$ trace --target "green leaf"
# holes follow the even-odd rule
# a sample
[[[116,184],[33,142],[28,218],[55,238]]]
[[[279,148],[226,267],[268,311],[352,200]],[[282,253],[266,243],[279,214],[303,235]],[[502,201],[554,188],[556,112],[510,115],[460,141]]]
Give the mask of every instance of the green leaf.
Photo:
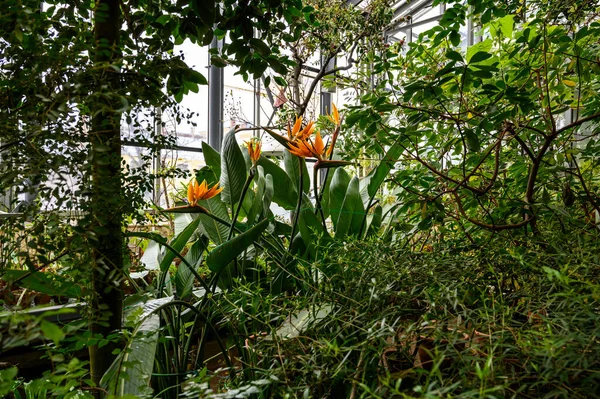
[[[490,53],[482,51],[479,51],[472,56],[469,61],[470,64],[477,63],[485,60],[491,58],[492,55]]]
[[[208,82],[205,76],[201,73],[190,68],[185,76],[189,82],[192,82],[201,85],[206,85],[209,83]],[[197,87],[196,85],[196,91],[194,92],[197,92]]]
[[[457,31],[451,31],[450,34],[450,40],[453,46],[459,46],[461,42],[461,36],[459,32]]]
[[[308,328],[313,327],[326,318],[332,312],[334,308],[332,304],[322,304],[324,305],[311,306],[310,308],[306,308],[286,319],[284,323],[274,332],[276,336],[281,339],[291,339],[296,338],[305,332]]]
[[[403,148],[398,141],[392,145],[376,168],[370,172],[367,177],[368,181],[367,191],[370,199],[374,197],[381,185],[385,180],[397,161],[403,151]]]
[[[215,23],[216,13],[215,0],[195,0],[191,3],[196,7],[198,17],[199,17],[205,26],[212,28]]]
[[[155,20],[155,22],[164,26],[165,25],[170,21],[171,17],[170,15],[165,14],[160,16]]]
[[[337,228],[338,221],[348,186],[350,182],[350,177],[346,171],[342,168],[338,168],[334,173],[329,191],[330,191],[329,198],[329,208],[332,221],[334,225],[334,230]]]
[[[498,20],[500,27],[502,33],[504,37],[511,39],[513,34],[514,20],[514,15],[510,15],[510,14],[505,16]]]
[[[250,44],[261,56],[266,57],[269,55],[271,51],[268,45],[261,40],[260,39],[252,38],[254,39],[250,39]]]
[[[467,63],[471,63],[471,60],[474,55],[479,52],[489,53],[491,51],[492,45],[492,40],[488,38],[488,39],[485,40],[477,43],[471,46],[467,49],[466,57]]]
[[[322,235],[325,231],[322,222],[319,217],[315,215],[314,211],[312,207],[303,207],[300,212],[298,222],[298,227],[302,237],[306,246],[308,246],[312,243],[314,238]]]
[[[371,236],[376,235],[380,228],[381,229],[383,208],[379,205],[377,205],[374,210],[367,232],[366,236],[368,237]]]
[[[292,154],[285,148],[283,152],[284,166],[285,170],[294,186],[295,193],[297,189],[299,181],[299,171],[300,165],[302,165],[303,171],[303,192],[308,193],[310,189],[310,179],[307,166],[305,160],[298,157]]]
[[[274,193],[274,188],[273,179],[272,177],[269,173],[265,178],[265,193],[263,199],[263,216],[267,217],[266,216],[269,212],[271,203]]]
[[[325,218],[329,217],[330,213],[330,189],[334,174],[334,170],[329,170],[326,175],[327,175],[327,179],[322,189],[321,207],[322,207]]]
[[[187,226],[194,220],[194,215],[191,213],[178,213],[174,215],[173,226],[174,224],[174,234],[177,235],[181,233],[185,228]]]
[[[202,144],[202,150],[204,158],[206,165],[210,166],[219,180],[221,173],[221,155],[213,148],[207,143],[203,141]]]
[[[247,172],[244,157],[237,142],[234,129],[232,129],[224,137],[222,146],[220,186],[224,189],[221,193],[221,197],[223,201],[233,207],[237,206],[245,183]]]
[[[186,264],[182,262],[179,265],[174,279],[177,296],[184,299],[190,295],[193,287],[194,280],[194,276],[192,272]],[[197,271],[201,265],[203,258],[203,254],[208,245],[208,240],[206,237],[202,237],[194,242],[185,256],[185,258],[192,267]]]
[[[145,270],[160,270],[160,263],[163,257],[163,254],[161,246],[159,242],[153,240],[149,241],[140,260],[140,262],[144,267]],[[183,215],[190,215],[188,214],[180,214]],[[187,222],[186,227],[188,223]]]
[[[445,55],[446,55],[447,58],[458,62],[464,62],[462,55],[459,52],[451,50],[447,50]]]
[[[147,397],[153,390],[149,387],[153,369],[160,326],[160,317],[156,314],[152,314],[143,320],[133,332],[129,342],[125,348],[117,357],[105,373],[100,382],[100,386],[116,397]]]
[[[288,85],[286,81],[283,77],[279,76],[275,76],[274,79],[277,84],[282,87],[287,87],[287,85]],[[280,73],[279,71],[278,73]]]
[[[220,57],[215,55],[212,55],[211,58],[211,65],[218,67],[223,68],[229,65],[227,61]]]
[[[63,296],[73,298],[77,298],[81,297],[82,293],[81,287],[64,277],[53,273],[41,272],[37,271],[30,274],[30,271],[20,270],[5,270],[4,274],[2,278],[4,281],[11,282],[26,276],[18,282],[19,286],[53,296]]]
[[[262,155],[258,161],[258,165],[262,166],[265,174],[270,174],[275,182],[277,182],[277,190],[274,191],[273,201],[285,209],[289,210],[294,209],[297,200],[296,189],[298,182],[294,184],[286,172],[273,162],[263,156]]]
[[[224,243],[227,239],[229,232],[229,227],[209,216],[201,213],[198,217],[202,223],[199,227],[203,234],[209,237],[211,241],[217,244]],[[200,201],[199,204],[206,209],[213,215],[218,217],[226,222],[230,223],[230,217],[225,204],[218,196],[216,196],[207,200]]]
[[[242,253],[259,238],[263,231],[269,226],[269,219],[265,219],[243,233],[236,236],[232,239],[218,246],[210,252],[207,258],[207,265],[211,271],[217,273],[234,260],[239,255]]]
[[[10,367],[0,371],[0,395],[4,396],[9,394],[9,393],[13,392],[13,385],[17,376],[18,372],[18,367]]]
[[[464,131],[464,132],[469,150],[472,152],[478,152],[480,149],[480,142],[479,138],[473,130],[474,129],[466,128]]]
[[[181,258],[181,252],[188,242],[193,233],[196,231],[200,222],[200,218],[198,217],[193,221],[178,235],[171,241],[170,245],[172,249],[167,248],[163,258],[160,264],[160,270],[163,272],[169,271],[168,270],[176,256]]]
[[[264,170],[261,165],[257,167],[259,171],[256,177],[256,192],[254,196],[254,200],[252,206],[248,215],[248,224],[253,225],[256,221],[256,217],[262,213],[263,205],[263,199],[265,191],[266,181],[264,174]]]
[[[40,327],[42,332],[44,336],[51,339],[57,346],[61,340],[65,337],[65,334],[59,326],[46,320],[42,319]]]
[[[364,213],[362,202],[359,190],[359,180],[357,177],[353,177],[348,185],[335,230],[335,238],[338,239],[342,238],[349,234],[357,234],[360,227],[360,224],[356,222],[355,212],[359,213],[360,212]],[[362,214],[360,214],[358,219],[362,220]]]

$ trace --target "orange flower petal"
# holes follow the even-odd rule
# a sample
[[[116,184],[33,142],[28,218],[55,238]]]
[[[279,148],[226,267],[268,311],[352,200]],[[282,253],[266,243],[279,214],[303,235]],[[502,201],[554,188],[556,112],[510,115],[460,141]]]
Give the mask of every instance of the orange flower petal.
[[[312,121],[307,124],[307,126],[298,134],[298,138],[303,139],[307,139],[312,133],[314,129],[314,122]]]
[[[292,143],[288,150],[293,154],[302,157],[311,157],[313,154],[311,150],[308,146],[307,143],[302,140],[297,140],[296,142]]]
[[[331,118],[333,122],[337,125],[341,124],[340,123],[339,113],[337,107],[332,102],[332,111]]]
[[[321,136],[319,131],[317,131],[313,147],[316,153],[317,157],[319,157],[323,154],[324,148],[324,144]]]
[[[200,199],[205,200],[209,199],[215,196],[220,193],[223,189],[224,188],[219,188],[219,183],[216,183],[215,185],[208,190],[207,191]]]
[[[302,123],[302,117],[297,117],[293,128],[292,131],[292,137],[296,136],[300,130]]]
[[[196,185],[197,183],[195,178],[193,178],[193,180],[188,184],[187,195],[188,203],[191,205],[195,205],[194,196],[194,184],[196,181]]]

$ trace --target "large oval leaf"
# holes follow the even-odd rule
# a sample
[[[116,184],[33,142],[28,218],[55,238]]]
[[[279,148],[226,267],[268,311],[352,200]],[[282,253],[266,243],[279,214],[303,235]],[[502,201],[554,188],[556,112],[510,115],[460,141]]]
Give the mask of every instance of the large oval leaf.
[[[285,148],[283,152],[284,166],[285,170],[293,184],[295,193],[297,190],[299,179],[299,170],[301,165],[303,169],[303,192],[308,193],[310,189],[310,181],[309,176],[308,169],[304,160],[292,154]]]
[[[277,183],[277,190],[274,190],[273,201],[285,209],[290,210],[294,209],[297,199],[297,194],[296,196],[298,181],[293,182],[285,171],[276,164],[263,156],[258,161],[258,165],[262,166],[265,174],[270,174],[275,182]],[[306,180],[309,181],[308,176],[305,176]]]
[[[359,213],[362,207],[362,202],[359,190],[359,180],[357,177],[353,177],[348,186],[341,209],[335,231],[335,239],[342,238],[348,234],[357,234],[355,210],[358,215],[362,217]]]
[[[346,171],[342,168],[337,168],[333,176],[329,191],[329,213],[331,214],[331,218],[334,225],[334,231],[337,227],[338,221],[348,186],[350,182],[350,177]]]
[[[221,244],[227,241],[229,230],[228,226],[215,220],[215,219],[205,214],[199,214],[198,218],[199,218],[201,222],[200,229],[204,235],[208,236],[210,240],[217,244]],[[213,215],[229,223],[230,219],[226,206],[218,196],[216,196],[207,200],[200,201],[199,205],[203,207]]]
[[[220,154],[207,143],[202,141],[202,149],[205,162],[207,166],[210,166],[218,178],[220,178],[221,172],[221,158]]]

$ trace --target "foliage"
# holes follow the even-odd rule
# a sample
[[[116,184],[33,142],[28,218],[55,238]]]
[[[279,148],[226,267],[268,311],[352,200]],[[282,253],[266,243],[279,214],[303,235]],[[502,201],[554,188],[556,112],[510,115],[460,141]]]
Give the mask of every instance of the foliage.
[[[449,2],[439,24],[406,47],[384,45],[380,33],[391,17],[388,1],[373,1],[363,14],[341,1],[234,2],[107,2],[49,3],[19,2],[0,18],[0,46],[4,55],[0,69],[0,117],[3,174],[0,186],[37,194],[37,200],[22,203],[14,225],[2,225],[2,270],[6,291],[18,285],[50,295],[90,299],[89,331],[81,332],[81,320],[61,327],[43,317],[31,318],[19,311],[4,315],[2,349],[41,341],[56,366],[40,379],[24,382],[11,367],[1,372],[0,394],[14,388],[19,396],[89,397],[88,388],[116,396],[285,397],[593,397],[598,383],[597,249],[598,185],[598,17],[592,2],[566,4],[560,9],[541,2]],[[342,124],[337,111],[315,124],[298,118],[285,137],[270,129],[265,130],[285,147],[282,159],[265,157],[257,139],[240,148],[234,129],[224,137],[221,153],[203,144],[206,166],[196,172],[181,194],[189,203],[156,210],[159,218],[172,217],[173,231],[124,231],[125,221],[152,220],[141,212],[153,175],[121,165],[122,126],[132,125],[135,140],[154,145],[146,163],[174,138],[161,135],[159,112],[167,109],[179,119],[186,118],[176,103],[207,80],[173,53],[173,46],[187,39],[204,45],[228,35],[229,43],[213,54],[212,65],[235,64],[246,79],[261,77],[268,68],[288,78],[294,113],[304,114],[316,85],[327,75],[362,94]],[[298,93],[300,71],[318,51],[324,57],[304,97]],[[364,61],[371,88],[337,74],[353,65],[355,52]],[[476,44],[463,51],[460,29],[468,16],[481,25]],[[366,154],[380,159],[359,178],[344,168]],[[143,241],[144,255],[128,263],[125,240]],[[90,347],[91,378],[73,350]],[[333,157],[337,137],[344,145],[346,162]],[[275,217],[272,203],[290,211],[290,221]],[[329,60],[347,54],[347,66],[330,68]],[[74,207],[81,213],[65,217],[56,211]],[[314,158],[312,185],[305,158]],[[291,50],[291,60],[280,55],[283,48]],[[125,286],[134,294],[121,301]],[[128,322],[121,331],[121,312]]]
[[[346,119],[348,127],[354,126],[357,134],[345,141],[349,157],[356,156],[359,148],[366,147],[369,154],[382,154],[386,146],[399,146],[403,149],[401,166],[389,179],[400,205],[394,214],[404,222],[398,225],[399,232],[434,229],[441,234],[466,234],[470,240],[482,229],[490,231],[513,230],[539,232],[538,222],[565,218],[578,226],[588,223],[598,209],[597,163],[598,103],[598,66],[595,60],[599,27],[596,14],[588,6],[577,8],[576,19],[547,15],[545,7],[534,4],[514,15],[499,7],[487,9],[476,2],[472,17],[484,24],[476,33],[477,42],[465,51],[458,47],[462,39],[458,30],[469,14],[467,6],[457,3],[449,7],[437,26],[426,32],[404,52],[392,48],[378,57],[373,71],[379,75],[377,89],[361,97],[361,103]]]
[[[240,355],[243,365],[252,371],[250,380],[267,375],[276,377],[277,381],[262,391],[264,397],[452,397],[597,397],[596,386],[598,382],[596,352],[598,328],[596,311],[598,286],[593,276],[597,273],[594,237],[571,246],[558,234],[552,246],[543,248],[532,239],[507,248],[503,239],[496,239],[477,249],[454,242],[433,252],[419,254],[383,244],[379,241],[336,243],[321,250],[322,258],[312,266],[320,272],[321,281],[312,280],[313,270],[300,271],[308,295],[284,298],[265,296],[256,285],[228,294],[224,312],[239,335],[252,337]],[[279,323],[306,309],[318,309],[325,304],[333,304],[333,310],[326,318],[313,322],[295,338],[279,336]]]

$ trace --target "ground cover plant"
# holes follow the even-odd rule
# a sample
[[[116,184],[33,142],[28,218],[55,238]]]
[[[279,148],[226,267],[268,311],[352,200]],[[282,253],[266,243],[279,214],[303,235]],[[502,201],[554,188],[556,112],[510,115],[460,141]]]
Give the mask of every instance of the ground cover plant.
[[[593,2],[447,2],[439,24],[410,43],[387,44],[376,39],[391,16],[384,1],[373,2],[365,27],[356,22],[362,13],[348,12],[341,32],[331,25],[323,38],[318,29],[350,5],[290,0],[283,2],[262,1],[244,8],[236,2],[85,2],[69,8],[60,2],[14,4],[2,21],[0,93],[2,187],[38,195],[1,221],[3,304],[0,329],[3,356],[36,345],[47,365],[27,376],[21,374],[24,359],[2,363],[0,394],[18,398],[159,397],[367,398],[378,397],[599,397],[598,306],[598,159],[599,11]],[[205,166],[189,175],[175,167],[156,176],[121,165],[121,123],[134,124],[138,136],[157,152],[173,138],[154,137],[161,106],[186,119],[177,102],[207,80],[173,53],[173,45],[186,39],[203,44],[227,35],[232,43],[213,55],[213,65],[236,64],[242,75],[259,79],[269,67],[284,87],[307,57],[287,58],[278,47],[325,51],[324,65],[338,54],[357,52],[356,69],[322,66],[304,98],[296,93],[280,113],[279,125],[259,130],[284,146],[279,158],[264,155],[258,136],[239,146],[236,127],[224,135],[219,151],[203,143]],[[306,115],[313,89],[328,74],[326,85],[355,89],[355,98],[316,120]],[[144,195],[156,177],[186,177],[173,205],[145,212]],[[475,45],[462,50],[460,30],[468,17],[477,27]],[[64,303],[78,301],[50,312],[22,310],[29,301]],[[272,204],[289,211],[289,219],[274,217]]]

